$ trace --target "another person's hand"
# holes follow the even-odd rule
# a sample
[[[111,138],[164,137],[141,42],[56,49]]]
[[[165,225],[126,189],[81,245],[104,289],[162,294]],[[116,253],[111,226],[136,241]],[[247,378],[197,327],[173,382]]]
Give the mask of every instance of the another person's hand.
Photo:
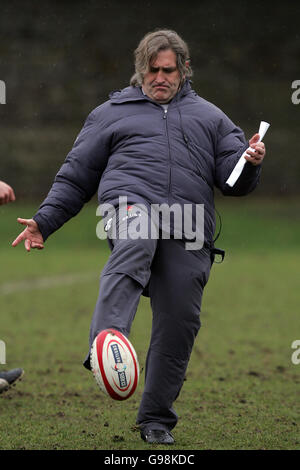
[[[27,219],[17,218],[18,222],[23,225],[27,225],[24,231],[20,233],[18,237],[13,241],[12,245],[13,247],[17,246],[20,242],[24,240],[25,249],[29,252],[31,248],[44,249],[44,241],[42,235],[40,231],[37,223],[32,219]]]
[[[259,138],[259,134],[255,134],[250,140],[249,142],[249,146],[254,149],[252,150],[254,151],[247,150],[247,154],[244,158],[252,164],[252,165],[256,166],[261,164],[265,156],[266,152],[265,146],[263,142],[258,142]]]
[[[16,200],[15,196],[14,191],[9,185],[2,181],[0,181],[0,205],[3,205]]]

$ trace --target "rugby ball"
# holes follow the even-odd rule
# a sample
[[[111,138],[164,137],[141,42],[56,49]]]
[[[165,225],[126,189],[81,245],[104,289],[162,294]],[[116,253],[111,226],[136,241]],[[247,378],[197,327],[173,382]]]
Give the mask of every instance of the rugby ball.
[[[100,332],[95,339],[91,348],[90,359],[91,368],[95,379],[101,390],[115,400],[124,400],[129,398],[135,391],[137,387],[139,379],[139,366],[136,353],[130,341],[121,333],[114,329],[107,329]]]

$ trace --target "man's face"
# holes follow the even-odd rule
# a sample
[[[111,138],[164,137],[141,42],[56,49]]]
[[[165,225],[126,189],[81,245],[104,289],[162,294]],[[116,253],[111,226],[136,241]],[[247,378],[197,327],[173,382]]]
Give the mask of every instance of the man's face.
[[[180,75],[177,65],[176,56],[173,50],[169,49],[158,52],[157,56],[151,64],[150,62],[149,71],[144,76],[142,87],[146,95],[150,98],[159,103],[167,103],[174,97],[178,90],[181,82]]]

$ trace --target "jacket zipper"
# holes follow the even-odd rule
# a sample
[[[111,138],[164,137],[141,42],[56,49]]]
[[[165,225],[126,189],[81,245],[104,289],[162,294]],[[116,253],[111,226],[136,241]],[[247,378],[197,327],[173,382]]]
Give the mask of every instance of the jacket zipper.
[[[168,199],[169,199],[171,191],[171,154],[169,137],[168,128],[167,117],[168,109],[164,109],[163,119],[165,120],[166,133],[167,137],[168,147],[169,167],[168,184]],[[170,201],[169,202],[170,204]]]

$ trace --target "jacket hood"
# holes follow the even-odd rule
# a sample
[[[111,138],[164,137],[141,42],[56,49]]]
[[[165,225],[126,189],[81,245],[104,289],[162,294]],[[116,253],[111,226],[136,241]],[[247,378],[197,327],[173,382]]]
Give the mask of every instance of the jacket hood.
[[[129,86],[123,89],[112,91],[109,95],[110,101],[115,104],[119,104],[127,102],[146,100],[154,102],[155,101],[147,96],[142,92],[142,88],[139,86]],[[192,92],[191,84],[190,80],[186,80],[181,88],[177,93],[173,99],[176,97],[181,97],[187,94]]]

